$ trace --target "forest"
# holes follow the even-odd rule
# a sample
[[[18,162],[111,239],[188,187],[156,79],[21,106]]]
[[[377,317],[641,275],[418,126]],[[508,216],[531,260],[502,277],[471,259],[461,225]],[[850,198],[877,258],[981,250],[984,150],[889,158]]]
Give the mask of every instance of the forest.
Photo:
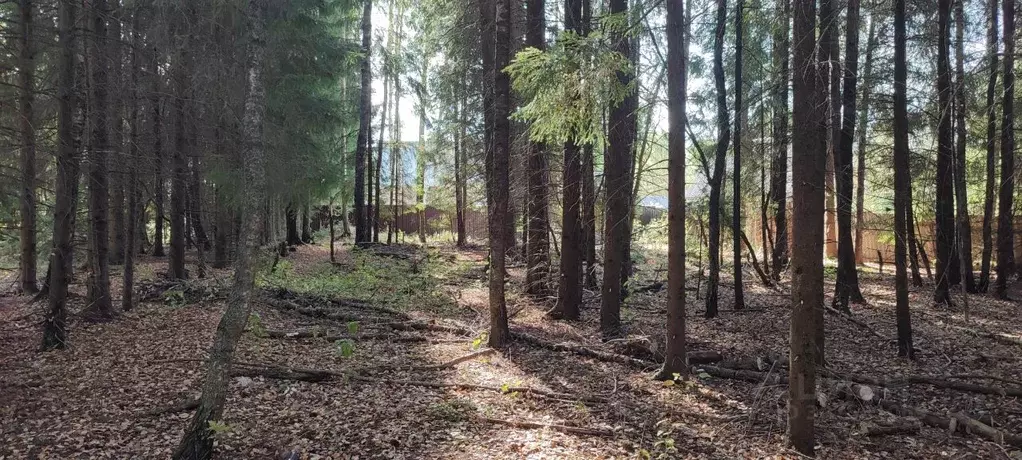
[[[1017,185],[1015,104],[1016,0],[10,0],[0,7],[0,458],[341,459],[1022,458],[1022,187]]]

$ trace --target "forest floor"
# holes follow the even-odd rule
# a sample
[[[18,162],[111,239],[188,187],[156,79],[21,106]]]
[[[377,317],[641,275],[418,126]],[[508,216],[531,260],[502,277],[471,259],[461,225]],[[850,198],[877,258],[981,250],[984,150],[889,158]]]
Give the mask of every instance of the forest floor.
[[[539,340],[516,339],[505,351],[484,353],[487,309],[485,251],[399,246],[352,252],[344,246],[334,264],[322,244],[301,246],[258,280],[260,291],[247,332],[241,341],[224,419],[215,428],[220,458],[538,459],[543,458],[798,458],[785,444],[786,386],[775,379],[788,373],[779,363],[766,366],[763,379],[721,379],[699,370],[687,381],[663,383],[651,380],[657,345],[663,342],[665,294],[652,289],[629,296],[622,314],[630,340],[606,344],[599,341],[598,293],[587,292],[582,322],[550,321],[543,316],[550,304],[521,295],[522,267],[510,269],[509,307],[513,332]],[[186,404],[198,396],[203,360],[226,301],[231,271],[212,270],[209,277],[175,286],[160,281],[166,261],[145,256],[140,263],[140,306],[108,323],[88,325],[73,315],[83,308],[84,291],[77,285],[72,296],[71,349],[39,353],[41,306],[11,293],[0,298],[0,458],[167,458],[192,415]],[[869,304],[852,306],[855,322],[832,313],[826,316],[828,375],[858,374],[888,380],[882,400],[923,410],[946,422],[959,410],[1005,433],[1022,434],[1022,402],[1019,397],[963,391],[897,377],[912,374],[1011,390],[1022,388],[1022,327],[1019,304],[974,294],[951,310],[932,306],[932,284],[914,289],[911,297],[917,359],[912,362],[896,357],[893,280],[889,274],[863,273],[862,285]],[[934,428],[859,401],[841,399],[825,385],[816,421],[820,458],[1022,458],[1022,447],[994,443],[953,422],[947,429]],[[747,311],[732,311],[730,276],[722,281],[719,318],[703,319],[703,301],[695,299],[695,276],[690,276],[687,326],[692,349],[719,351],[734,368],[782,356],[788,346],[789,297],[781,291],[760,286],[753,273],[746,273]],[[663,260],[652,256],[638,264],[633,286],[640,287],[663,277]],[[630,362],[587,356],[539,344],[569,343],[610,356],[638,356]],[[912,433],[874,436],[867,432],[886,426],[908,426]]]

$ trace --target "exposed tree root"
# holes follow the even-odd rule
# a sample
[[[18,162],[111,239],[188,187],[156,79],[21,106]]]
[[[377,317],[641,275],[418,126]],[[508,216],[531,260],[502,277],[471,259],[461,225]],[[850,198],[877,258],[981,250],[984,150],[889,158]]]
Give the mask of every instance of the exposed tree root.
[[[565,433],[586,435],[593,436],[610,437],[614,436],[614,431],[605,429],[599,429],[578,427],[554,424],[549,424],[525,421],[497,419],[488,417],[478,416],[477,419],[490,423],[506,425],[520,428],[543,429],[548,429]]]

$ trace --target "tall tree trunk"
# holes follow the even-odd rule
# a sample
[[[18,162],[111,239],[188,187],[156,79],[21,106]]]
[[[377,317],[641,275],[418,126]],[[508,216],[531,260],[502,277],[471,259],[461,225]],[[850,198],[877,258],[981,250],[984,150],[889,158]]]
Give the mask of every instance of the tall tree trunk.
[[[489,304],[490,322],[489,345],[494,348],[504,347],[510,339],[505,294],[506,227],[505,222],[508,213],[509,197],[510,123],[510,82],[508,74],[496,69],[503,69],[510,63],[511,32],[511,0],[497,0],[494,10],[492,32],[494,71],[490,74],[493,79],[493,106],[492,110],[493,134],[487,191],[489,196],[488,225],[490,252],[489,287]],[[483,46],[489,47],[489,42],[483,40]],[[488,20],[482,26],[489,29]]]
[[[857,145],[856,198],[855,243],[855,260],[857,264],[863,263],[862,244],[862,237],[864,229],[864,210],[867,134],[869,126],[869,118],[871,99],[871,88],[873,77],[873,56],[877,45],[876,22],[870,17],[869,22],[865,63],[863,78],[866,84],[862,86],[857,135],[858,135]]]
[[[608,122],[609,126],[608,141],[604,162],[604,174],[606,186],[606,203],[604,233],[604,269],[601,296],[601,333],[605,339],[621,336],[620,309],[622,301],[622,279],[627,262],[627,239],[630,235],[628,222],[631,186],[629,175],[635,135],[635,110],[637,106],[637,93],[633,89],[621,103],[611,108]],[[615,50],[623,56],[633,57],[630,40],[620,30],[611,37]],[[609,0],[609,14],[628,13],[628,0]],[[618,72],[617,77],[622,85],[629,86],[634,79],[634,75],[628,71]]]
[[[685,328],[685,259],[686,255],[685,226],[686,211],[685,206],[685,159],[686,155],[684,131],[686,125],[687,61],[686,37],[689,28],[685,18],[685,0],[668,0],[666,7],[667,13],[667,25],[668,123],[668,282],[667,325],[665,362],[657,377],[666,380],[673,380],[676,375],[688,374]]]
[[[837,151],[840,140],[841,115],[840,108],[840,51],[838,33],[840,9],[835,0],[820,0],[819,6],[820,50],[820,62],[828,66],[829,78],[824,79],[828,82],[826,106],[827,110],[824,115],[827,120],[823,141],[827,152],[826,187],[826,217],[825,254],[829,259],[838,255],[838,240],[835,170]]]
[[[817,330],[824,326],[818,319],[817,311],[823,308],[824,183],[827,153],[822,149],[826,112],[827,88],[824,68],[815,54],[815,28],[814,0],[795,0],[793,14],[793,125],[802,128],[793,130],[792,145],[792,242],[792,265],[790,349],[788,423],[789,441],[795,450],[804,455],[814,456],[814,432],[816,376],[817,364],[823,356],[816,340]]]
[[[188,51],[190,41],[186,34],[178,39],[185,43],[179,44],[173,67],[173,83],[176,97],[172,98],[174,110],[174,147],[171,180],[171,204],[170,217],[171,227],[169,273],[171,279],[186,279],[185,260],[185,251],[187,228],[185,224],[186,204],[185,200],[186,190],[187,151],[186,122],[188,115],[186,105],[186,96],[188,92],[188,80],[191,74]],[[185,19],[179,18],[174,26],[177,30],[188,26]],[[185,34],[182,30],[178,34]]]
[[[709,272],[705,303],[705,316],[710,319],[717,316],[721,253],[720,240],[720,206],[726,155],[730,138],[730,129],[725,79],[723,64],[723,50],[726,25],[726,0],[716,0],[716,23],[714,47],[713,71],[716,93],[717,127],[717,143],[712,176],[709,181],[710,191],[708,207],[709,211]]]
[[[133,8],[131,27],[131,41],[132,45],[130,61],[131,67],[129,93],[129,113],[128,120],[130,127],[128,147],[129,153],[126,163],[128,167],[128,176],[126,180],[126,190],[128,203],[125,234],[125,249],[122,290],[122,310],[127,311],[133,308],[134,302],[133,296],[134,280],[134,261],[137,249],[136,238],[138,234],[137,230],[140,214],[144,212],[142,204],[138,170],[140,166],[139,141],[139,126],[141,122],[140,111],[139,76],[141,63],[138,54],[144,48],[139,37],[139,29],[141,9],[137,4]]]
[[[124,99],[122,94],[125,89],[122,77],[123,73],[122,29],[121,22],[124,16],[120,0],[109,0],[108,29],[109,38],[106,45],[109,76],[108,101],[110,106],[109,125],[111,138],[110,142],[112,158],[108,161],[109,193],[110,246],[109,255],[111,264],[120,265],[124,261],[126,222],[125,203],[126,199],[125,188],[126,177],[124,151],[125,142],[123,117]]]
[[[302,207],[301,228],[301,239],[302,243],[307,244],[313,243],[310,215],[310,206],[307,201]]]
[[[772,254],[773,278],[779,281],[781,273],[788,263],[787,193],[788,157],[788,93],[790,73],[789,68],[789,23],[791,15],[790,0],[777,0],[775,16],[777,24],[774,29],[773,42],[773,65],[775,81],[774,85],[772,131],[774,153],[771,162],[771,179],[770,192],[774,213],[774,224],[775,240]]]
[[[1002,299],[1007,299],[1007,282],[1014,270],[1013,201],[1015,192],[1014,179],[1015,174],[1014,155],[1015,142],[1014,133],[1014,113],[1013,109],[1015,94],[1014,86],[1015,16],[1015,0],[1003,0],[1004,56],[1003,62],[1004,89],[1002,107],[1003,113],[1001,135],[1001,180],[998,203],[997,250],[997,261],[995,287],[995,296]]]
[[[965,291],[972,293],[977,292],[973,269],[971,223],[968,207],[967,185],[966,140],[967,131],[966,120],[967,111],[964,60],[964,38],[965,20],[963,0],[956,0],[955,5],[955,26],[956,30],[955,45],[956,66],[955,71],[955,100],[956,130],[955,157],[954,161],[955,195],[957,222],[956,228],[958,236],[956,240],[960,263],[960,269]]]
[[[455,144],[455,164],[456,182],[455,186],[456,200],[456,217],[457,247],[463,248],[467,245],[466,224],[466,185],[467,179],[465,170],[467,161],[464,142],[466,138],[467,87],[463,77],[460,81],[459,92],[460,96],[459,103],[456,107],[457,112],[455,118],[458,122]]]
[[[241,166],[244,172],[247,188],[243,196],[241,210],[243,224],[240,229],[239,246],[232,289],[225,312],[218,326],[205,368],[199,404],[181,442],[173,455],[174,460],[207,460],[213,455],[213,434],[210,428],[210,422],[221,420],[227,395],[230,369],[233,363],[235,348],[248,320],[254,284],[254,269],[259,233],[264,216],[259,211],[264,199],[265,177],[265,165],[263,139],[263,116],[265,92],[262,76],[262,68],[265,43],[263,18],[265,5],[259,0],[251,0],[246,8],[249,50],[248,88],[243,117],[243,145]]]
[[[839,143],[835,157],[836,181],[838,204],[837,214],[838,226],[838,266],[833,305],[838,310],[849,312],[849,301],[861,302],[863,297],[859,287],[858,275],[855,259],[855,251],[852,245],[851,211],[852,213],[853,175],[852,166],[855,129],[856,103],[860,21],[859,14],[859,0],[849,0],[847,7],[847,27],[843,90],[843,112]]]
[[[105,64],[107,32],[106,17],[109,12],[105,0],[95,0],[91,6],[92,37],[89,56],[92,66],[91,104],[92,108],[91,158],[88,178],[89,188],[89,209],[91,229],[91,246],[90,261],[91,271],[88,304],[85,317],[94,320],[109,320],[113,315],[109,275],[109,182],[108,159],[109,150],[108,123],[110,119],[108,89],[111,80]]]
[[[908,234],[909,224],[912,217],[910,209],[911,204],[910,187],[911,189],[910,155],[908,138],[909,130],[907,108],[906,15],[906,0],[894,0],[894,93],[893,120],[895,188],[894,200],[895,212],[895,276],[898,355],[914,360],[911,322],[908,298],[908,283],[906,269],[906,242],[911,241]]]
[[[160,96],[162,91],[159,67],[159,53],[154,45],[150,50],[151,86],[149,93],[149,102],[152,120],[152,149],[151,160],[155,169],[153,197],[154,205],[154,237],[152,255],[156,257],[165,257],[164,243],[165,239],[164,226],[164,218],[165,214],[164,205],[166,193],[165,186],[165,175],[164,154],[162,148],[162,112],[160,102]]]
[[[555,308],[551,313],[553,317],[574,320],[579,319],[582,300],[582,239],[583,233],[581,217],[581,185],[582,177],[581,148],[573,133],[564,146],[564,164],[562,170],[562,227],[558,292]],[[578,34],[582,34],[582,0],[570,0],[565,2],[565,30]],[[539,241],[545,242],[546,228],[540,229],[534,230],[544,235],[541,240],[530,240],[530,248]]]
[[[21,143],[20,152],[21,173],[20,232],[20,291],[29,294],[38,292],[37,280],[36,195],[36,154],[34,104],[35,63],[33,38],[33,12],[34,6],[32,0],[20,0],[19,7],[20,15],[19,28],[19,110]]]
[[[937,263],[936,268],[936,283],[934,295],[935,302],[950,304],[949,285],[953,283],[951,272],[951,261],[955,238],[953,180],[954,146],[951,111],[952,107],[952,89],[950,79],[949,47],[951,0],[938,0],[938,25],[937,78],[938,108],[939,114],[935,213],[936,217],[935,228],[936,235],[935,239]]]
[[[361,47],[362,53],[359,116],[360,122],[356,145],[354,206],[355,210],[355,244],[363,244],[371,240],[368,223],[368,216],[366,206],[366,172],[368,152],[369,126],[371,119],[371,34],[372,0],[364,0],[361,29],[362,29],[362,40]]]
[[[48,288],[48,305],[44,322],[42,348],[46,350],[66,347],[68,341],[66,326],[67,311],[66,302],[72,270],[71,257],[73,250],[72,235],[76,202],[76,185],[78,181],[79,168],[74,137],[74,108],[77,102],[75,84],[75,51],[76,47],[75,28],[75,0],[60,0],[58,4],[58,30],[59,52],[57,84],[57,171],[54,209],[53,214],[53,248],[50,256]]]
[[[906,218],[907,234],[909,254],[909,263],[914,286],[918,287],[922,286],[922,280],[919,269],[919,249],[916,236],[916,221],[914,213],[914,202],[912,195],[911,171],[909,171],[909,181],[907,188]],[[929,276],[929,264],[927,263],[928,278],[932,280],[932,276]]]
[[[550,268],[548,230],[549,224],[548,210],[549,172],[547,145],[537,142],[530,142],[527,166],[528,190],[526,194],[527,206],[527,219],[526,290],[529,294],[539,297],[545,297],[549,295],[548,281]],[[545,34],[546,30],[545,11],[545,0],[529,0],[527,4],[527,46],[542,50],[546,49]],[[580,203],[577,194],[571,197],[566,196],[563,202],[566,210],[570,207],[575,208],[570,212],[577,216]],[[571,6],[566,6],[565,19],[570,22],[574,13]],[[574,270],[580,270],[582,261],[580,257]],[[577,29],[566,24],[566,29]],[[584,238],[579,227],[579,238]],[[566,161],[569,154],[566,149]]]
[[[583,250],[586,267],[583,283],[586,289],[595,291],[598,287],[595,267],[596,263],[596,216],[595,209],[596,203],[594,174],[594,147],[590,142],[582,147],[582,210]],[[592,20],[592,9],[591,0],[580,0],[582,5],[582,33],[587,36],[590,32]]]
[[[420,84],[419,144],[416,154],[416,205],[417,231],[420,243],[425,245],[427,227],[426,223],[425,202],[424,203],[425,193],[426,159],[425,156],[425,131],[427,120],[428,80],[427,78],[429,65],[428,58],[423,56]]]
[[[732,211],[732,236],[734,291],[734,310],[744,309],[744,294],[742,274],[742,247],[741,234],[743,230],[743,223],[741,211],[742,204],[741,181],[742,130],[746,127],[742,121],[746,110],[742,104],[744,90],[743,75],[743,56],[744,0],[737,0],[735,19],[735,71],[734,100],[735,120],[732,180],[733,186]]]
[[[995,191],[996,175],[997,117],[996,90],[998,55],[998,0],[988,0],[987,21],[987,55],[989,71],[986,94],[987,129],[986,136],[986,175],[982,232],[983,248],[981,258],[981,269],[977,288],[981,292],[987,292],[989,286],[990,266],[993,249],[992,225],[994,217]]]

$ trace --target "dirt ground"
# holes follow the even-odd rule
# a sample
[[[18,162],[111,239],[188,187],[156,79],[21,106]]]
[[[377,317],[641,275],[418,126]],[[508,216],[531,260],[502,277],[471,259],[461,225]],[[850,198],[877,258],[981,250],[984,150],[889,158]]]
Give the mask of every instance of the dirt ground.
[[[261,295],[236,357],[243,367],[273,366],[327,370],[350,376],[311,382],[253,376],[234,376],[224,418],[216,430],[219,458],[278,458],[292,452],[300,458],[405,459],[798,458],[785,444],[786,386],[719,378],[702,373],[669,385],[650,379],[656,365],[642,368],[514,341],[506,350],[451,364],[451,360],[477,352],[486,317],[485,250],[413,249],[394,254],[353,256],[346,247],[333,265],[324,246],[302,246],[286,259],[285,275],[260,280]],[[140,270],[142,304],[109,323],[87,324],[73,315],[83,308],[84,292],[76,287],[72,296],[71,349],[40,353],[42,305],[9,293],[0,300],[0,458],[167,458],[180,438],[192,412],[173,407],[197,397],[203,359],[223,309],[231,272],[214,269],[209,277],[169,291],[157,281],[167,262],[143,257]],[[867,327],[829,313],[826,318],[827,358],[831,373],[893,378],[910,373],[1007,388],[1022,388],[1020,304],[974,294],[951,310],[932,306],[932,284],[913,290],[911,299],[917,358],[913,363],[896,357],[893,279],[864,272],[862,282],[868,305],[853,305],[853,316]],[[877,407],[834,397],[823,402],[817,417],[818,454],[822,458],[1022,458],[1021,448],[998,444],[961,429],[951,432],[925,426],[916,434],[866,436],[868,428],[905,420]],[[704,319],[702,300],[689,291],[687,324],[692,349],[720,351],[728,361],[780,355],[787,350],[789,309],[785,288],[763,288],[751,271],[745,275],[748,310],[732,311],[730,277],[722,281],[719,318]],[[947,417],[962,410],[1006,433],[1022,434],[1022,402],[1016,397],[965,392],[923,384],[889,385],[883,399]],[[521,296],[522,267],[511,268],[509,307],[513,332],[620,354],[622,344],[599,342],[598,293],[587,292],[582,322],[551,321],[545,317],[551,301]],[[666,315],[663,291],[632,294],[622,313],[630,343],[661,344]],[[632,286],[641,287],[657,279],[662,260],[641,260]],[[290,294],[279,287],[313,287],[331,295],[317,298]],[[365,265],[379,263],[389,268],[360,277]],[[330,310],[339,315],[315,316],[302,309]],[[352,337],[334,341],[323,338],[331,335]],[[287,337],[301,331],[313,337]]]

